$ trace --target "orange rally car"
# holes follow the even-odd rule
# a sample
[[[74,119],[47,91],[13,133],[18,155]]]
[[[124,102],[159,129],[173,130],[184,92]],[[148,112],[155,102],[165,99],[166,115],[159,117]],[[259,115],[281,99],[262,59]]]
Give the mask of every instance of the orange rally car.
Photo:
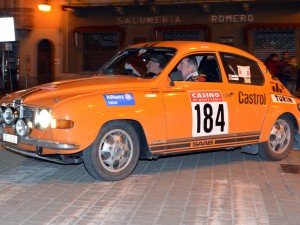
[[[270,74],[263,63],[253,56],[241,50],[228,46],[214,43],[179,41],[168,41],[139,44],[129,47],[119,52],[93,76],[88,78],[49,83],[6,95],[1,100],[0,114],[2,146],[9,150],[35,157],[66,164],[84,163],[88,172],[96,179],[119,180],[128,177],[135,168],[140,158],[152,159],[163,155],[220,149],[239,149],[243,152],[260,155],[263,159],[280,160],[288,156],[298,136],[300,117],[299,100],[290,94],[280,81]]]

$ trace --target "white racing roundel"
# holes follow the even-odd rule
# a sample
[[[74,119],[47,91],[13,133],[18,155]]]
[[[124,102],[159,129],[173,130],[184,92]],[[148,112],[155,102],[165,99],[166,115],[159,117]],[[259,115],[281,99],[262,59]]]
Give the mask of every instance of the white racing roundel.
[[[207,91],[189,91],[189,96],[191,101],[192,113],[192,136],[195,137],[212,135],[227,134],[228,132],[228,109],[227,102],[224,102],[221,91],[215,90],[209,90]]]

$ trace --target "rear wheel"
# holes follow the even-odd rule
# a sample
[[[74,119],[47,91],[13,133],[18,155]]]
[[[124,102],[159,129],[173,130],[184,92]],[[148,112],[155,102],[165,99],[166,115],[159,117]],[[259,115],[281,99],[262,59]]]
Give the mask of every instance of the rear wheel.
[[[290,119],[286,116],[282,116],[277,119],[272,128],[268,139],[267,142],[263,143],[259,145],[258,153],[263,159],[272,160],[280,160],[288,156],[291,151],[292,147],[293,147],[295,135],[294,132],[294,127]]]
[[[91,146],[84,150],[83,155],[85,167],[92,176],[97,179],[102,179],[111,181],[120,180],[125,178],[130,175],[135,168],[138,162],[140,150],[139,144],[139,140],[136,132],[134,128],[128,123],[124,121],[116,121],[105,125],[101,130],[93,144]]]

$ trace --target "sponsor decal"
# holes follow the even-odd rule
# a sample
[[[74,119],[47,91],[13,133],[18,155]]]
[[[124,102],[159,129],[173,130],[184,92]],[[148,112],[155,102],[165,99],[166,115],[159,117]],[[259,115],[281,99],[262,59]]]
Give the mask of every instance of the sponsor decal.
[[[150,98],[157,97],[157,94],[145,94],[145,98],[146,97]]]
[[[237,65],[238,72],[238,76],[244,78],[244,82],[247,83],[251,83],[251,79],[250,66],[243,66]]]
[[[189,91],[189,95],[191,103],[192,113],[192,136],[195,137],[223,134],[228,133],[228,128],[229,124],[228,117],[228,109],[227,102],[224,102],[222,93],[218,90],[207,90],[205,91]]]
[[[155,140],[151,143],[154,144],[165,144],[168,142],[165,140]]]
[[[283,89],[284,91],[284,86],[281,84],[277,83],[276,82],[274,86],[272,86],[272,91],[275,92],[282,93]]]
[[[191,91],[189,92],[190,96],[191,102],[222,102],[223,100],[223,98],[221,92],[217,90],[212,90],[208,91]]]
[[[183,90],[165,90],[167,91],[163,91],[161,92],[165,94],[174,93],[185,93],[185,91]]]
[[[238,96],[238,100],[240,104],[248,104],[265,105],[266,103],[266,95],[264,94],[248,93],[244,93],[240,91]]]
[[[51,85],[47,85],[39,87],[38,88],[42,90],[51,90],[49,91],[54,90],[58,89],[58,86],[54,84],[49,84]]]
[[[230,80],[239,81],[239,76],[235,74],[228,74],[228,79]]]
[[[132,93],[120,93],[118,94],[110,94],[104,95],[104,96],[106,103],[107,106],[134,106],[135,104],[135,102],[134,97]]]
[[[271,95],[273,102],[281,103],[290,104],[296,104],[296,103],[294,99],[295,98],[293,98],[286,96],[274,94],[271,94]]]
[[[192,143],[192,147],[196,147],[209,145],[213,145],[214,144],[214,140],[204,140],[202,141],[196,141]]]

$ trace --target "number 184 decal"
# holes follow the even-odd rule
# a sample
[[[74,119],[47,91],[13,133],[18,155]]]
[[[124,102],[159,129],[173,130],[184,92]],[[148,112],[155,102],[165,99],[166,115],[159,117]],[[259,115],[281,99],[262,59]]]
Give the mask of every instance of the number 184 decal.
[[[211,135],[224,134],[228,133],[228,109],[227,102],[224,102],[220,91],[216,91],[212,90],[213,91],[194,91],[188,92],[191,100],[192,114],[192,136],[195,137]]]

